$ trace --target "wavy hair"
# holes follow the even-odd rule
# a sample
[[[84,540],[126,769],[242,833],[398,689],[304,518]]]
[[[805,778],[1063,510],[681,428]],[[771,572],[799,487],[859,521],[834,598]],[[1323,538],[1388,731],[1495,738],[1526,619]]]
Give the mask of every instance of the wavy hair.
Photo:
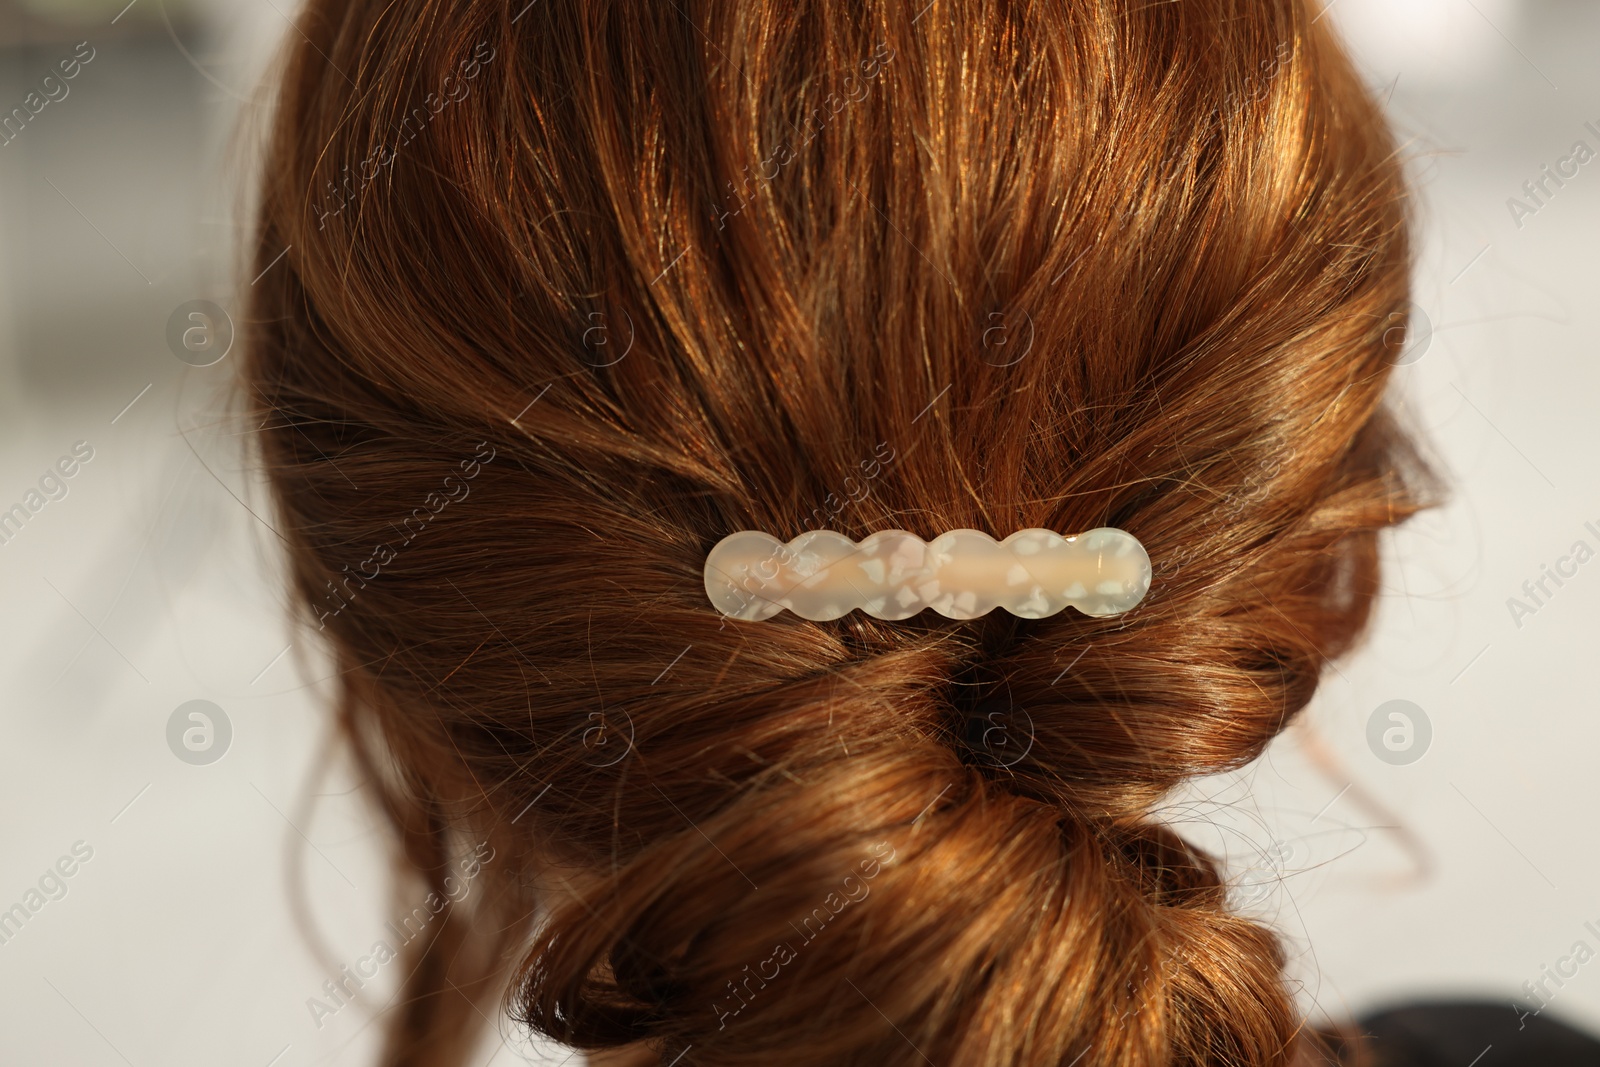
[[[492,843],[481,892],[412,944],[382,1060],[387,1067],[456,1067],[497,1003],[537,1031],[613,1062],[711,1067],[1113,1067],[1287,1064],[1311,1045],[1273,932],[1229,909],[1223,870],[1150,812],[1185,779],[1245,765],[1309,702],[1326,663],[1352,648],[1366,627],[1378,577],[1378,533],[1426,505],[1428,474],[1384,400],[1411,271],[1406,185],[1391,132],[1329,26],[1305,0],[813,0],[768,4],[708,0],[309,0],[290,38],[262,171],[242,379],[302,615],[338,658],[343,732],[401,843],[402,868],[435,887],[470,843]],[[1126,616],[1018,617],[732,621],[711,610],[700,577],[707,550],[727,533],[980,529],[999,539],[1026,526],[1074,532],[1108,524],[1134,532],[1155,563],[1150,595]]]

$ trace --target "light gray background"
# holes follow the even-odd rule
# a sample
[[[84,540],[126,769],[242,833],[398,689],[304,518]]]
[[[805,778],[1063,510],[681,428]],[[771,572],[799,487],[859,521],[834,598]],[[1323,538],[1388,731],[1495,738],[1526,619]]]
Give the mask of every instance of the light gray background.
[[[189,8],[139,0],[130,8],[81,0],[75,32],[0,3],[0,108],[10,108],[77,40],[90,40],[97,56],[0,156],[0,509],[13,504],[74,441],[89,441],[96,455],[0,554],[0,811],[0,909],[11,905],[80,839],[94,855],[0,952],[0,1063],[361,1065],[373,1054],[373,1015],[393,993],[393,964],[320,1029],[305,1004],[329,975],[367,951],[402,905],[387,890],[381,835],[337,763],[321,778],[327,665],[314,649],[291,644],[269,533],[244,505],[263,510],[218,400],[231,364],[189,369],[166,350],[165,319],[180,302],[205,297],[232,307],[234,239],[244,215],[239,166],[222,164],[291,7],[281,0],[236,0]],[[1424,237],[1416,300],[1435,328],[1419,359],[1399,370],[1397,398],[1452,480],[1452,502],[1393,536],[1379,621],[1369,647],[1330,673],[1306,719],[1247,772],[1194,784],[1165,813],[1236,867],[1241,901],[1285,933],[1306,1010],[1338,1015],[1429,992],[1511,997],[1600,926],[1600,845],[1592,828],[1600,723],[1595,722],[1600,559],[1591,561],[1518,627],[1506,602],[1580,538],[1600,547],[1600,433],[1596,238],[1600,236],[1600,159],[1588,165],[1519,229],[1505,202],[1581,138],[1599,151],[1600,9],[1593,3],[1492,0],[1336,0],[1328,15],[1345,28],[1404,136]],[[221,706],[234,726],[231,750],[211,766],[186,765],[166,748],[166,722],[177,705],[202,697]],[[1430,751],[1409,766],[1384,763],[1367,747],[1368,716],[1393,698],[1423,707],[1434,728]],[[1561,988],[1550,1010],[1600,1030],[1600,963],[1588,963]],[[484,1064],[561,1063],[569,1054],[486,1038]],[[298,891],[315,938],[295,919]]]

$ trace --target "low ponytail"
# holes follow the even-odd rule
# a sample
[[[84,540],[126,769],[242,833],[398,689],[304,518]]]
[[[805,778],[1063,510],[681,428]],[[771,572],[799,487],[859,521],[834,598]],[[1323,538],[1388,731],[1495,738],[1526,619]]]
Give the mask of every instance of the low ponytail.
[[[337,658],[344,735],[400,843],[400,872],[427,886],[478,842],[497,857],[433,938],[409,942],[382,1063],[390,1067],[459,1067],[496,1005],[539,1033],[615,1062],[706,1067],[1285,1067],[1309,1047],[1273,932],[1229,911],[1223,869],[1153,814],[1177,785],[1251,762],[1309,701],[1327,664],[1360,641],[1378,582],[1377,534],[1428,503],[1430,477],[1385,404],[1394,320],[1409,306],[1410,232],[1395,142],[1317,6],[1302,0],[904,4],[888,0],[804,0],[797,4],[309,0],[290,39],[262,179],[240,390],[271,489],[302,616]],[[856,540],[876,531],[1128,529],[1149,550],[1155,577],[1146,600],[1123,616],[1017,616],[730,620],[707,602],[701,571],[711,546],[738,529],[789,539],[822,524]],[[322,191],[371,158],[386,161],[330,204]],[[395,130],[432,94],[449,102],[397,143]]]

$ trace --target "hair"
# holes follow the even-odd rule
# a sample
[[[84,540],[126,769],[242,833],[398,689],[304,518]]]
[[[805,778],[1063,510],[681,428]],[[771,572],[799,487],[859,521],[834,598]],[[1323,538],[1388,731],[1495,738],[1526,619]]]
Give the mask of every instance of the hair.
[[[1410,296],[1409,195],[1392,134],[1329,25],[1303,0],[850,2],[310,0],[289,39],[262,172],[241,378],[301,614],[337,657],[342,733],[400,841],[401,866],[438,894],[468,845],[492,846],[473,893],[410,943],[382,1063],[456,1067],[495,1003],[548,1038],[640,1063],[699,1065],[1285,1065],[1311,1045],[1275,933],[1229,908],[1223,868],[1153,813],[1181,782],[1251,762],[1310,700],[1324,666],[1364,633],[1378,581],[1378,533],[1427,505],[1428,471],[1384,398]],[[701,578],[708,549],[733,530],[944,533],[1126,528],[1148,548],[1155,580],[1143,604],[1121,616],[943,618],[732,621],[711,608]]]

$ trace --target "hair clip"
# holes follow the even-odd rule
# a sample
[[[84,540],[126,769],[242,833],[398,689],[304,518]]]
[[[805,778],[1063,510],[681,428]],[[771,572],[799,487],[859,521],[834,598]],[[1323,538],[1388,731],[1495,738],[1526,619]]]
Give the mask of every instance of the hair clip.
[[[1020,618],[1048,618],[1070,605],[1091,616],[1117,615],[1139,605],[1150,586],[1152,571],[1148,555],[1138,539],[1119,528],[1103,527],[1068,537],[1043,529],[1022,529],[998,543],[985,533],[967,528],[948,532],[927,543],[908,531],[894,530],[870,534],[859,545],[835,531],[808,531],[785,544],[767,533],[743,530],[723,538],[709,553],[704,570],[705,589],[711,602],[723,615],[753,621],[769,618],[786,609],[812,622],[836,619],[856,609],[883,620],[907,619],[928,607],[950,619],[975,619],[1000,606]]]

